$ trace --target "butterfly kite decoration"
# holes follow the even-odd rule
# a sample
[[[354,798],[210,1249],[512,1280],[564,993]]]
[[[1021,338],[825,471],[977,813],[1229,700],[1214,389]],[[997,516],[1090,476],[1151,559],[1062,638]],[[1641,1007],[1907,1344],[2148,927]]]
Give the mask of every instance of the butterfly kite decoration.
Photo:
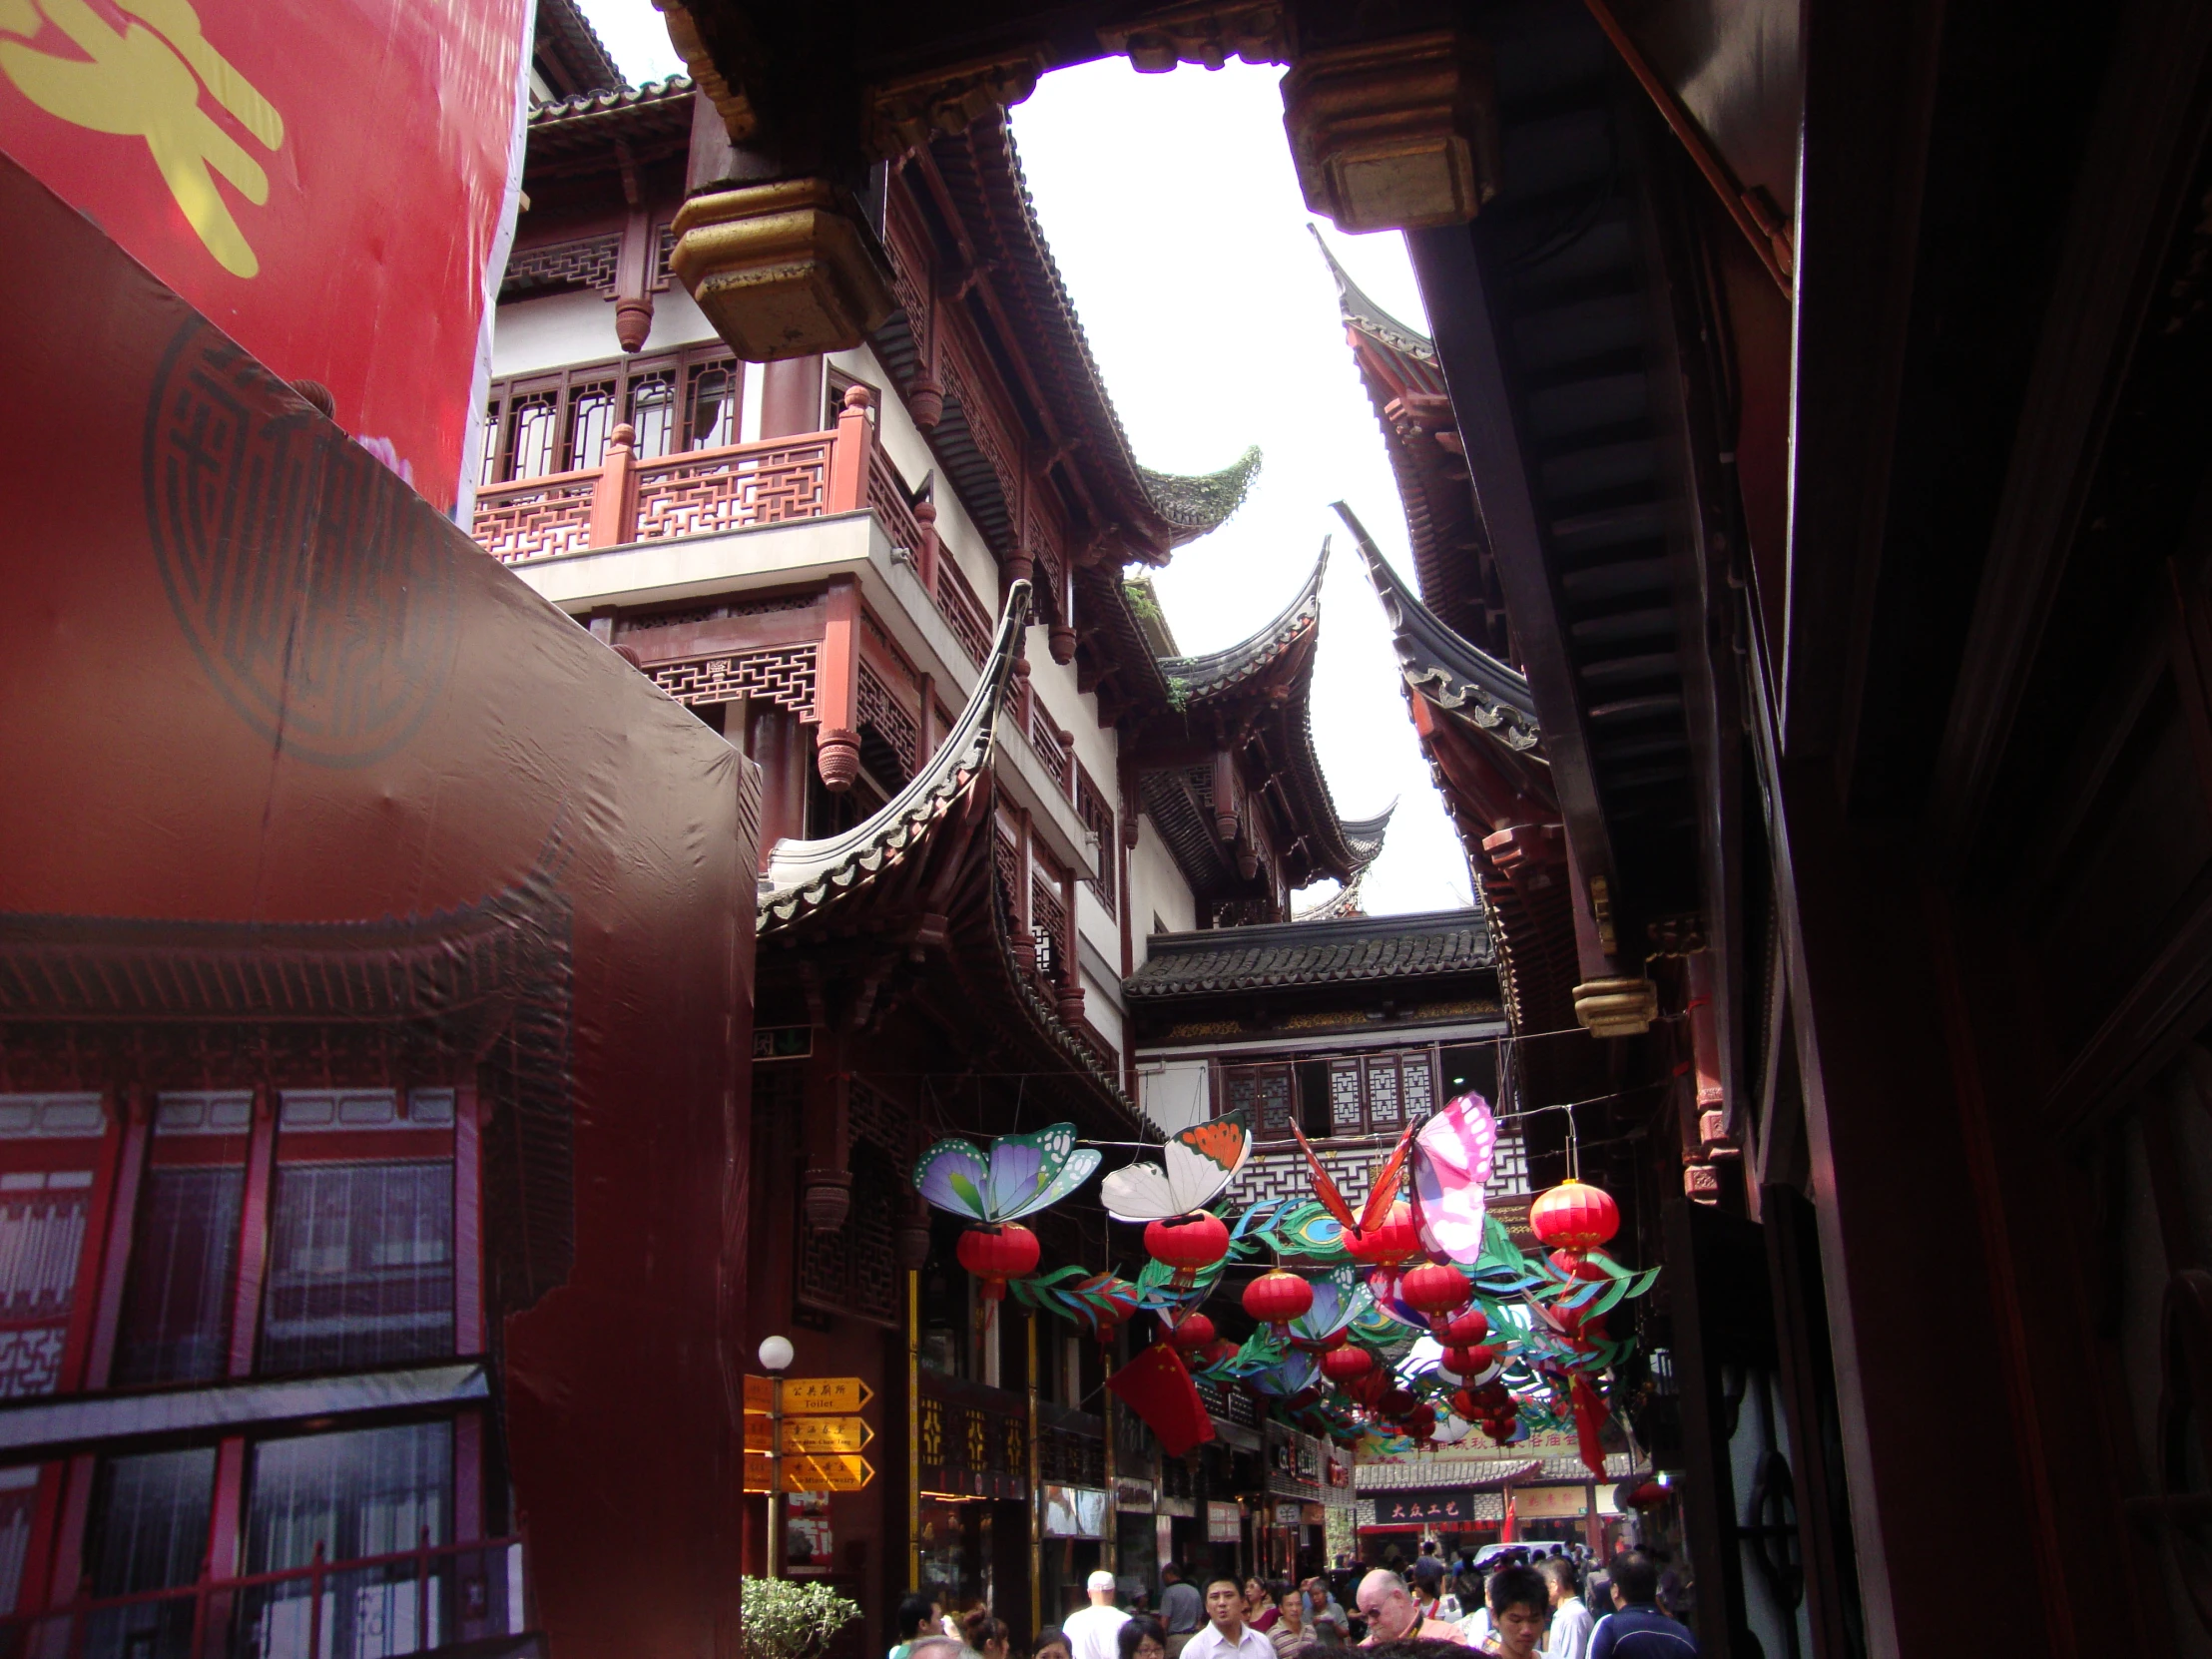
[[[1430,1255],[1470,1266],[1480,1259],[1484,1248],[1484,1191],[1489,1178],[1498,1127],[1487,1102],[1478,1093],[1457,1096],[1416,1131],[1411,1148],[1411,1213],[1420,1243]]]
[[[914,1185],[923,1198],[934,1207],[983,1226],[1000,1226],[1041,1211],[1071,1195],[1097,1169],[1103,1155],[1096,1149],[1076,1147],[1076,1127],[1064,1122],[1032,1134],[998,1137],[987,1158],[972,1142],[955,1138],[938,1141],[924,1152],[915,1166]]]
[[[1109,1173],[1101,1183],[1101,1195],[1108,1214],[1118,1221],[1140,1224],[1177,1219],[1206,1209],[1231,1185],[1253,1151],[1250,1130],[1240,1116],[1232,1115],[1205,1121],[1172,1137],[1166,1144],[1162,1163],[1138,1162]]]
[[[1374,1312],[1374,1297],[1352,1269],[1340,1268],[1309,1280],[1314,1298],[1310,1311],[1289,1323],[1288,1336],[1293,1348],[1310,1353],[1321,1353],[1342,1345],[1354,1324]]]
[[[958,1138],[937,1141],[916,1161],[914,1187],[930,1205],[973,1223],[961,1239],[957,1258],[981,1282],[985,1324],[1008,1282],[1026,1278],[1037,1266],[1039,1250],[1035,1236],[1018,1221],[1068,1197],[1090,1177],[1102,1159],[1099,1150],[1075,1147],[1076,1126],[1062,1122],[1034,1134],[998,1137],[987,1158],[974,1144]]]
[[[1408,1125],[1391,1153],[1374,1173],[1369,1196],[1357,1218],[1303,1133],[1294,1122],[1293,1130],[1310,1166],[1317,1198],[1342,1231],[1342,1245],[1355,1259],[1392,1265],[1374,1252],[1385,1243],[1385,1230],[1390,1224],[1409,1147],[1416,1125]]]

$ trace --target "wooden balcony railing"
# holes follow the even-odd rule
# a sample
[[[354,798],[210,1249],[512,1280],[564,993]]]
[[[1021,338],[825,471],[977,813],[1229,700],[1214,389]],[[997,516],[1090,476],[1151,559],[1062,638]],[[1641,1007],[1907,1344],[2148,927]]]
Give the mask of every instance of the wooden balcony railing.
[[[637,459],[631,425],[615,427],[602,466],[482,487],[475,498],[472,535],[486,551],[510,565],[606,547],[726,533],[756,526],[798,521],[866,508],[876,513],[896,550],[909,561],[971,664],[979,668],[988,652],[993,620],[953,560],[941,557],[932,503],[909,504],[868,417],[867,388],[853,386],[834,430]]]
[[[307,1567],[216,1578],[205,1564],[196,1583],[100,1598],[90,1594],[43,1611],[0,1617],[0,1653],[57,1659],[116,1654],[145,1655],[152,1659],[326,1659],[335,1652],[356,1659],[394,1659],[460,1643],[516,1636],[530,1629],[522,1540],[514,1537],[432,1547],[425,1532],[414,1549],[330,1562],[318,1541]]]

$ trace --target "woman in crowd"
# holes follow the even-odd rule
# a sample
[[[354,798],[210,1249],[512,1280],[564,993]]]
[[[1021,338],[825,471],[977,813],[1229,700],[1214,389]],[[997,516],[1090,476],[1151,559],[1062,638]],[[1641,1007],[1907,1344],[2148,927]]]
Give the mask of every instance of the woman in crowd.
[[[1011,1632],[1005,1623],[984,1611],[972,1611],[962,1620],[962,1634],[966,1647],[982,1659],[1008,1659]]]
[[[1271,1632],[1278,1619],[1276,1588],[1257,1577],[1247,1577],[1243,1584],[1245,1603],[1245,1622],[1248,1627],[1263,1633]]]
[[[1057,1627],[1048,1627],[1039,1631],[1031,1648],[1031,1659],[1072,1659],[1070,1644],[1064,1632]]]
[[[1118,1659],[1167,1659],[1167,1635],[1158,1620],[1143,1616],[1128,1618],[1117,1633]],[[1043,1659],[1041,1653],[1032,1659]]]

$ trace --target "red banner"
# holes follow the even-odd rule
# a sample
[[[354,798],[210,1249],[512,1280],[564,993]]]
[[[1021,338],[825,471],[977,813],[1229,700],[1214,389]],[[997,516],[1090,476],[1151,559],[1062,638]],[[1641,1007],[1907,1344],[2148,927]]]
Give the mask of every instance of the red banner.
[[[490,256],[499,233],[517,116],[526,0],[0,0],[0,151],[5,151],[281,377],[319,381],[333,393],[336,421],[443,510],[455,503]]]

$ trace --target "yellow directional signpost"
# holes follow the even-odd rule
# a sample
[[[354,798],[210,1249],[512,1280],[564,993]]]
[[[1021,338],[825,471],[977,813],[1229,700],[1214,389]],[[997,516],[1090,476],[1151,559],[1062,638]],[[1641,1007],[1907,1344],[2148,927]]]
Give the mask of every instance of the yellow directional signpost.
[[[749,1413],[746,1425],[746,1443],[748,1451],[764,1453],[777,1450],[787,1455],[803,1453],[858,1453],[873,1439],[873,1430],[859,1417],[785,1417],[781,1424],[781,1442],[772,1431],[768,1417]]]
[[[772,1517],[772,1556],[778,1554],[776,1515],[782,1492],[851,1492],[863,1489],[873,1478],[874,1468],[860,1453],[873,1438],[873,1430],[856,1413],[874,1396],[859,1378],[794,1379],[749,1375],[745,1379],[745,1490],[770,1494]],[[772,1558],[772,1573],[781,1569]]]

